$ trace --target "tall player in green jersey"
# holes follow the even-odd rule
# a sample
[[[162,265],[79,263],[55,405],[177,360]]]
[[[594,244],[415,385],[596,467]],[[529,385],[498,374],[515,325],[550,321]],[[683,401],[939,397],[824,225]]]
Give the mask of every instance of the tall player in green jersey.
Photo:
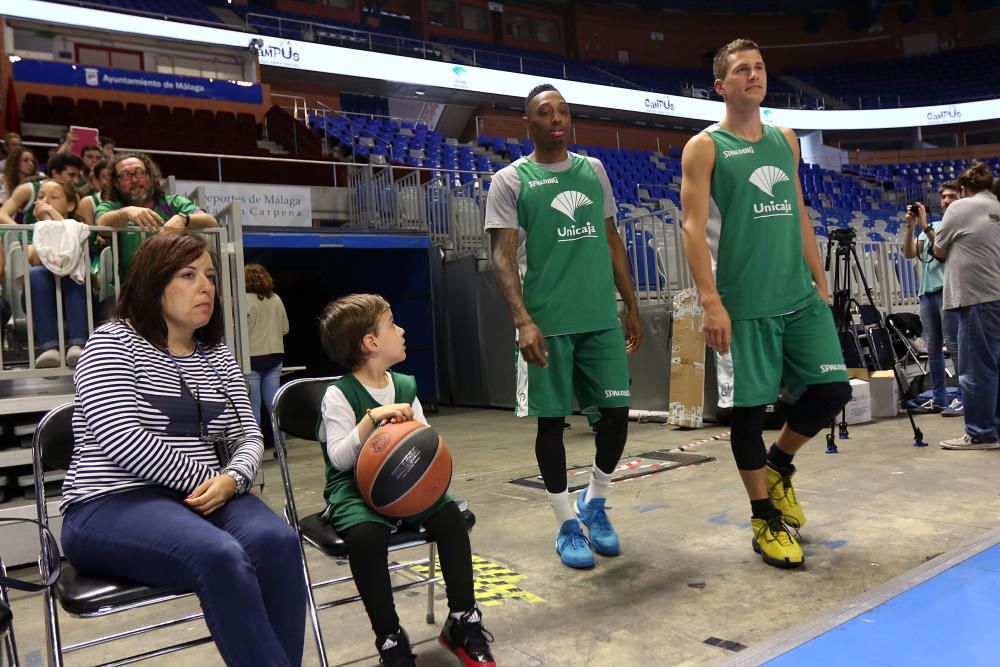
[[[707,345],[721,355],[731,354],[733,408],[731,442],[735,460],[751,502],[753,546],[766,563],[780,567],[797,567],[805,561],[796,537],[806,520],[791,483],[794,454],[840,411],[852,395],[839,342],[827,301],[827,286],[812,226],[805,209],[798,177],[799,149],[794,132],[762,122],[760,106],[766,93],[767,73],[758,45],[742,38],[723,47],[714,59],[715,90],[725,101],[726,117],[689,140],[682,157],[683,240],[688,262],[704,308],[703,325]],[[774,445],[766,452],[762,434],[766,405],[776,400],[782,379],[792,392],[800,395]]]
[[[576,568],[594,567],[594,553],[612,557],[620,553],[619,539],[608,519],[604,497],[626,442],[630,396],[627,354],[638,347],[642,333],[625,249],[615,226],[616,207],[607,174],[599,160],[567,152],[566,139],[572,129],[567,101],[552,85],[544,84],[533,89],[526,99],[524,120],[536,150],[494,174],[489,191],[485,226],[491,234],[496,278],[518,331],[516,415],[538,417],[535,454],[559,524],[555,547],[564,565]],[[602,415],[596,429],[596,453],[590,485],[575,499],[575,513],[569,501],[563,435],[564,417],[571,412],[574,393],[583,407],[597,407]],[[625,336],[617,318],[616,287],[627,309]],[[584,536],[580,521],[589,529],[589,540]]]

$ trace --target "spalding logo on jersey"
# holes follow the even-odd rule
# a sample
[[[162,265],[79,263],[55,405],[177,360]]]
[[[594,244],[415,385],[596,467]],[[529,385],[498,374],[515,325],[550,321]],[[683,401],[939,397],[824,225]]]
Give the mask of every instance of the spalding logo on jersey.
[[[789,217],[793,215],[791,202],[787,199],[775,202],[773,190],[777,184],[790,181],[788,175],[780,168],[770,165],[766,165],[758,168],[752,172],[748,181],[772,199],[768,202],[757,202],[753,203],[753,220],[775,217]]]

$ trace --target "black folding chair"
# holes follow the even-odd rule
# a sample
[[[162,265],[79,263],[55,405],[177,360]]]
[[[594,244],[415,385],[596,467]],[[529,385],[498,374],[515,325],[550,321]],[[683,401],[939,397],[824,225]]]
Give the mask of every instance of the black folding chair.
[[[327,667],[328,663],[317,611],[361,600],[357,594],[317,604],[312,590],[352,581],[350,575],[313,583],[310,576],[304,546],[306,542],[328,556],[344,560],[349,556],[346,542],[318,512],[299,519],[287,458],[286,434],[308,441],[316,448],[317,427],[320,421],[322,400],[328,387],[337,377],[296,379],[282,386],[276,394],[273,405],[272,418],[276,451],[286,498],[285,513],[286,520],[300,536],[300,550],[302,565],[309,588],[307,600],[321,665]],[[404,527],[391,535],[389,551],[394,551],[427,545],[429,549],[427,558],[388,565],[390,572],[427,564],[427,576],[394,586],[393,592],[424,586],[428,587],[426,622],[434,624],[434,586],[443,579],[435,571],[435,543],[428,541],[426,533]],[[476,519],[463,500],[460,504],[467,529],[471,531]],[[322,461],[320,451],[315,451],[316,461]]]
[[[203,613],[197,613],[103,636],[63,647],[61,642],[59,627],[59,607],[72,616],[80,618],[96,618],[192,596],[194,592],[177,589],[152,587],[127,581],[92,576],[79,572],[68,563],[60,564],[55,546],[47,539],[48,517],[44,479],[44,469],[67,470],[70,464],[74,442],[72,426],[73,404],[68,402],[47,413],[38,425],[33,438],[33,471],[38,521],[41,525],[40,538],[42,554],[40,565],[43,581],[50,579],[59,568],[58,581],[44,591],[46,615],[46,637],[51,666],[62,667],[64,654],[203,618]],[[211,642],[209,635],[117,659],[104,665],[121,664],[143,660]]]

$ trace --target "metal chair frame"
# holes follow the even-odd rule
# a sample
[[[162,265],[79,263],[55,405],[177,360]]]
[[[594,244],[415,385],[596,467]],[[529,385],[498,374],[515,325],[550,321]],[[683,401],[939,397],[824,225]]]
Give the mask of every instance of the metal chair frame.
[[[174,589],[156,588],[125,581],[86,576],[89,581],[106,587],[114,593],[109,601],[86,611],[73,612],[66,608],[66,578],[72,579],[76,574],[71,565],[62,564],[59,582],[43,591],[46,614],[46,638],[50,666],[61,667],[64,663],[64,654],[168,627],[202,619],[202,612],[118,632],[67,646],[62,645],[59,627],[59,605],[67,612],[76,618],[97,618],[193,596],[193,592]],[[55,408],[46,414],[38,424],[33,439],[33,469],[37,516],[42,527],[48,528],[48,515],[43,475],[45,467],[64,470],[68,468],[73,447],[72,418],[74,403],[66,403]],[[101,667],[128,664],[212,642],[210,635],[103,663]],[[44,535],[44,530],[40,530],[41,559],[40,564],[43,581],[50,576],[50,546]],[[122,598],[122,602],[114,603],[114,597]]]

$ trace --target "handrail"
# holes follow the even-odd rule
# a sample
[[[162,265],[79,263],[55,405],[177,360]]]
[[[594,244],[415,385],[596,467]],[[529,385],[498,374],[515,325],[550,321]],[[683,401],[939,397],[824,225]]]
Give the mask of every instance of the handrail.
[[[117,13],[123,13],[132,15],[143,16],[180,23],[193,24],[215,28],[219,28],[225,25],[222,21],[208,21],[200,19],[185,17],[159,12],[153,12],[127,7],[117,6],[112,9]],[[106,4],[91,2],[84,0],[59,0],[64,4],[71,4],[83,7],[96,9],[104,11],[111,11],[111,8]]]
[[[28,237],[35,225],[15,224],[0,224],[0,238],[12,234],[3,248],[7,265],[4,281],[4,292],[14,308],[13,324],[6,338],[15,345],[23,341],[27,357],[23,367],[13,367],[0,348],[0,380],[23,378],[55,378],[72,375],[73,371],[65,362],[66,353],[70,346],[66,338],[62,282],[73,280],[68,276],[54,278],[57,286],[54,292],[56,319],[56,336],[59,365],[54,368],[36,368],[36,353],[34,308],[37,304],[33,295],[30,275],[33,269],[27,260]],[[221,273],[219,297],[222,304],[226,341],[244,372],[250,371],[244,321],[246,305],[239,291],[243,288],[242,243],[238,206],[230,205],[219,214],[220,227],[198,229],[197,233],[204,235],[219,258]],[[95,300],[89,297],[95,284],[102,299],[118,298],[122,280],[119,263],[119,235],[126,233],[141,233],[135,228],[120,228],[105,226],[87,226],[89,233],[110,237],[109,245],[101,251],[101,270],[92,274],[90,253],[86,248],[86,268],[82,288],[87,296],[85,303],[88,338],[95,327]],[[23,293],[23,307],[18,292]],[[106,261],[103,253],[110,253]]]
[[[569,79],[565,62],[538,57],[519,55],[465,45],[431,41],[422,39],[382,33],[301,18],[282,17],[254,12],[249,12],[244,15],[244,22],[248,32],[251,27],[258,30],[264,27],[257,24],[251,24],[250,17],[262,18],[277,23],[277,31],[285,37],[281,24],[285,22],[317,27],[327,31],[343,32],[344,36],[362,42],[367,41],[369,51],[374,50],[375,41],[395,41],[398,49],[408,43],[414,44],[423,54],[424,58],[428,58],[428,52],[441,52],[441,46],[453,50],[463,50],[472,53],[473,66],[479,66],[476,54],[488,54],[507,59],[514,58],[518,60],[520,73],[524,73],[525,60],[559,67],[562,71],[562,79]]]
[[[152,155],[167,155],[224,159],[251,160],[257,162],[265,161],[329,166],[362,167],[373,166],[366,162],[349,162],[335,159],[325,160],[298,158],[288,158],[218,153],[209,153],[126,147],[116,147],[116,152],[140,152]],[[374,165],[383,168],[395,168],[409,171],[413,170],[435,172],[442,172],[462,174],[467,173],[487,177],[492,176],[492,172],[446,168],[423,167],[387,164],[388,165]],[[25,141],[24,145],[30,147],[41,147],[45,148],[54,147],[59,144],[51,142]]]

